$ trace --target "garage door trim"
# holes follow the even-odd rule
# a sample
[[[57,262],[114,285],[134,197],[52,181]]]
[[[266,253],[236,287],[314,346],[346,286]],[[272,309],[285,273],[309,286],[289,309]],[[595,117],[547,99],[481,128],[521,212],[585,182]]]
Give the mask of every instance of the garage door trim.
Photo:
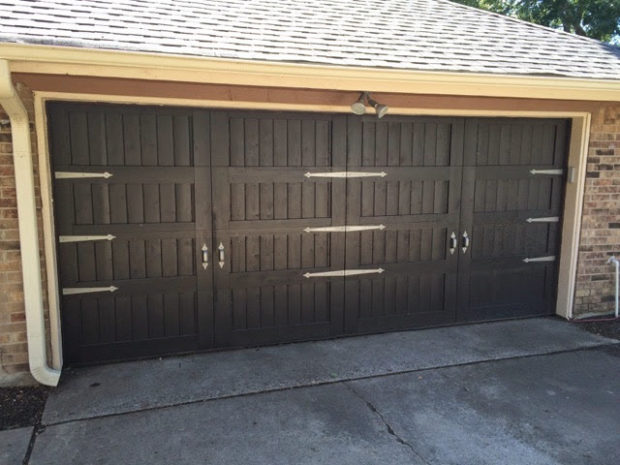
[[[576,173],[574,183],[568,184],[566,188],[564,211],[564,220],[556,314],[571,319],[576,275],[578,246],[580,237],[582,205],[591,119],[591,113],[575,111],[557,111],[469,110],[447,107],[440,110],[425,108],[392,109],[395,114],[421,114],[474,116],[548,117],[552,118],[565,117],[571,118],[572,124],[568,164]],[[256,108],[257,104],[250,102],[219,102],[160,97],[119,96],[104,94],[84,94],[67,92],[37,91],[34,96],[36,128],[43,208],[44,247],[48,288],[53,366],[59,369],[62,365],[61,335],[59,317],[59,300],[54,224],[51,191],[51,177],[45,104],[48,100],[145,104],[192,105],[207,108],[211,107],[226,108]],[[306,105],[292,106],[288,104],[273,104],[262,106],[271,109],[301,110],[310,111],[318,107],[322,111],[344,111],[343,107],[324,105],[317,107]]]

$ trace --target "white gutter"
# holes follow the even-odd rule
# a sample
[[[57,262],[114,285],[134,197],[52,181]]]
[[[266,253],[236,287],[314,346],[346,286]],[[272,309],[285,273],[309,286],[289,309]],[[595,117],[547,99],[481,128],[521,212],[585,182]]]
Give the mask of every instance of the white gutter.
[[[47,360],[47,345],[44,320],[42,282],[36,209],[29,120],[27,112],[13,85],[8,62],[0,59],[0,104],[9,116],[11,127],[18,214],[19,236],[20,240],[25,310],[27,329],[28,352],[30,371],[35,380],[44,385],[57,386],[61,372],[49,367]]]

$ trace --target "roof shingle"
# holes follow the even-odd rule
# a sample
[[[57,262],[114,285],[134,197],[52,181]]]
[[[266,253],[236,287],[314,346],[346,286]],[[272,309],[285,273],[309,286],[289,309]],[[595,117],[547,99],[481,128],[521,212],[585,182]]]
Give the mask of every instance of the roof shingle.
[[[620,80],[620,49],[602,43],[442,0],[157,0],[0,0],[0,42],[27,43],[195,56],[267,61],[389,68],[413,70],[521,75],[541,75]]]

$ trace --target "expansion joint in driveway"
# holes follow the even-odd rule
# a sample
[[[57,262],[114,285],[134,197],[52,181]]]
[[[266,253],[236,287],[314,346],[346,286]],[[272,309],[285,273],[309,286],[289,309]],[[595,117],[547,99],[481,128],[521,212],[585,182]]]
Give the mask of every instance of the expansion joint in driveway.
[[[342,384],[357,397],[364,402],[371,412],[377,416],[386,428],[387,433],[393,437],[398,443],[406,447],[419,459],[426,464],[432,465],[419,454],[411,444],[398,435],[383,415],[373,403],[368,400],[352,387],[349,382],[345,381]]]
[[[35,443],[38,435],[42,433],[46,429],[41,423],[41,418],[39,418],[36,423],[33,427],[29,443],[23,460],[22,465],[30,465],[30,457],[34,448]]]

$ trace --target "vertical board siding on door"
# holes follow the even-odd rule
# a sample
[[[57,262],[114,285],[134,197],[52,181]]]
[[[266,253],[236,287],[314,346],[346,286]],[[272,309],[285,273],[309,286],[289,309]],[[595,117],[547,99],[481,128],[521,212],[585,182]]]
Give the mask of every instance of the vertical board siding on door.
[[[272,182],[242,183],[231,183],[229,187],[229,193],[231,205],[231,221],[277,220],[303,218],[327,218],[331,217],[330,189],[329,182],[318,182],[314,185],[297,182]]]
[[[397,329],[451,322],[455,316],[455,303],[457,260],[447,250],[449,233],[458,229],[458,203],[463,126],[462,121],[448,118],[431,118],[401,119],[393,117],[378,121],[374,118],[349,117],[348,133],[347,170],[385,172],[386,176],[376,179],[349,179],[347,183],[347,223],[351,225],[384,225],[386,230],[346,233],[346,269],[379,267],[385,271],[379,275],[360,275],[346,278],[346,331],[353,333]]]
[[[193,193],[193,185],[178,183],[126,183],[120,184],[112,181],[106,184],[88,183],[78,183],[59,185],[57,189],[60,195],[70,200],[71,204],[65,206],[73,211],[75,225],[133,224],[152,223],[194,223],[193,212],[191,208]],[[131,201],[127,202],[128,197]]]
[[[60,284],[62,288],[99,287],[117,286],[119,290],[115,293],[103,292],[63,296],[62,309],[65,355],[68,363],[146,355],[196,349],[199,329],[197,324],[198,302],[196,287],[195,189],[193,163],[192,111],[82,104],[49,104],[51,160],[55,171],[84,172],[111,172],[112,178],[57,179],[54,183],[55,203],[57,207],[57,233],[62,236],[115,235],[115,240],[59,243]]]
[[[346,128],[343,120],[338,129],[332,115],[273,114],[269,113],[214,112],[212,160],[214,183],[214,197],[215,241],[224,247],[223,268],[216,270],[215,283],[216,345],[242,345],[321,337],[340,334],[342,323],[342,292],[333,288],[342,285],[342,279],[311,281],[303,273],[343,268],[344,238],[341,233],[307,233],[305,228],[344,225],[344,181],[306,178],[305,173],[335,169],[334,162],[339,152],[341,169],[345,169],[344,148],[340,149],[333,133],[340,131],[339,139],[344,140]]]
[[[566,153],[570,126],[566,120],[502,120],[478,119],[467,122],[463,193],[462,226],[470,232],[471,249],[460,261],[459,320],[476,321],[525,316],[552,314],[554,310],[559,254],[560,222],[527,223],[528,218],[561,217],[565,175],[530,174],[530,170],[566,170]],[[556,262],[524,263],[523,259],[556,256]]]
[[[102,241],[67,243],[61,245],[63,262],[76,263],[71,267],[64,267],[64,272],[60,275],[62,287],[69,287],[79,283],[85,284],[92,281],[109,281],[127,279],[151,278],[183,276],[194,276],[196,271],[194,258],[195,240],[182,237],[180,238],[154,239],[123,239],[117,238],[113,241]]]
[[[289,270],[300,270],[329,267],[331,258],[330,249],[330,236],[326,234],[316,235],[305,233],[297,234],[268,234],[236,236],[231,237],[231,247],[228,254],[231,264],[231,273],[262,272]],[[278,253],[285,250],[287,253]]]
[[[51,157],[54,171],[112,173],[112,178],[55,179],[54,188],[56,227],[59,236],[115,235],[112,241],[59,242],[58,249],[61,288],[118,287],[117,291],[62,296],[62,312],[65,358],[69,363],[140,357],[211,348],[247,346],[475,321],[552,314],[557,276],[557,262],[525,263],[524,259],[559,255],[561,222],[527,222],[528,218],[561,217],[565,176],[531,174],[530,169],[565,169],[569,124],[562,120],[385,116],[361,116],[55,103],[48,106]],[[371,177],[329,177],[326,172],[363,172]],[[466,231],[470,246],[463,250]]]

